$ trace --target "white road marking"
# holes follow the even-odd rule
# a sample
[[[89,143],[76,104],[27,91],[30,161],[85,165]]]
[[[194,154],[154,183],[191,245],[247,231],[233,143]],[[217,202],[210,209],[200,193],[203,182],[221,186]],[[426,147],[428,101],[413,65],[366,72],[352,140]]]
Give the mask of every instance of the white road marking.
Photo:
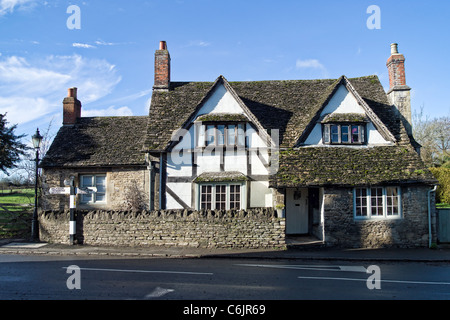
[[[450,285],[450,283],[448,282],[438,282],[420,281],[398,280],[382,280],[381,278],[380,282],[393,283],[413,284],[432,285]],[[296,278],[302,279],[323,280],[330,280],[351,281],[360,281],[367,282],[367,279],[349,278],[345,278],[323,277],[313,277],[299,276]]]
[[[254,264],[238,264],[238,266],[256,267],[267,268],[290,269],[303,270],[326,271],[339,271],[354,272],[358,272],[367,273],[367,269],[362,266],[344,266],[310,265],[274,265]]]
[[[339,267],[341,271],[358,272],[367,273],[367,269],[365,267],[361,266],[339,266]]]
[[[213,273],[193,272],[175,271],[155,270],[140,270],[120,269],[114,269],[94,268],[80,268],[80,270],[89,271],[95,271],[114,272],[118,272],[139,273],[149,273],[176,274],[197,275],[213,275]],[[67,266],[62,268],[67,269]]]
[[[161,297],[171,292],[173,292],[176,290],[172,289],[167,289],[159,287],[157,287],[154,291],[149,294],[148,293],[145,297],[146,299],[155,298]]]

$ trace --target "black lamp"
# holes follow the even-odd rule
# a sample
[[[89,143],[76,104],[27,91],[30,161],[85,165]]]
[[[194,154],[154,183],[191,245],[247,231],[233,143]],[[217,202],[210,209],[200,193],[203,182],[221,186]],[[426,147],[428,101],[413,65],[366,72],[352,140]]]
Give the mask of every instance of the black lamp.
[[[36,157],[35,161],[36,163],[35,167],[36,171],[35,178],[35,202],[34,211],[32,219],[32,229],[31,240],[34,241],[39,241],[39,232],[37,206],[38,208],[38,170],[39,154],[39,150],[41,143],[43,139],[39,132],[38,128],[36,132],[32,137],[32,141],[34,149],[35,147],[36,153]]]

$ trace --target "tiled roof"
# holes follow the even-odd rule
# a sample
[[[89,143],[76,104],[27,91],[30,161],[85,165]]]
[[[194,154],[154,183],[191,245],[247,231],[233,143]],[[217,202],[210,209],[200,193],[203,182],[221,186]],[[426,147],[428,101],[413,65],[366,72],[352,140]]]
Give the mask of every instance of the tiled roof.
[[[279,129],[281,147],[294,147],[314,118],[329,98],[343,78],[335,79],[313,80],[259,81],[227,82],[240,99],[266,130]],[[171,90],[167,92],[153,92],[150,110],[150,119],[145,147],[148,151],[156,151],[165,150],[169,144],[173,132],[182,126],[198,107],[215,83],[209,82],[177,82],[171,84]],[[348,79],[358,93],[395,138],[400,139],[401,125],[393,107],[389,105],[385,92],[377,76]]]
[[[169,91],[153,91],[149,116],[139,117],[114,117],[80,118],[74,126],[62,126],[41,165],[43,167],[101,167],[108,166],[145,165],[145,152],[167,152],[173,132],[195,120],[193,116],[212,93],[212,89],[221,81],[243,107],[245,115],[264,130],[279,129],[280,145],[279,169],[270,179],[271,186],[280,188],[297,186],[385,184],[398,182],[409,183],[433,183],[435,180],[413,148],[416,144],[413,138],[409,137],[394,107],[390,105],[378,77],[374,76],[348,79],[344,77],[337,79],[314,80],[262,81],[229,82],[221,76],[214,82],[172,82]],[[367,111],[367,120],[375,121],[375,125],[393,142],[391,146],[364,147],[346,147],[340,146],[308,147],[302,146],[302,140],[317,121],[321,121],[320,113],[340,84],[344,84],[357,95],[358,101]]]
[[[406,145],[402,146],[351,147],[305,147],[294,149],[283,150],[279,152],[279,169],[270,179],[270,186],[280,188],[290,187],[335,185],[344,186],[373,185],[383,185],[403,183],[425,183],[432,184],[436,182],[430,171],[426,167],[415,150],[411,146]]]
[[[138,117],[92,117],[79,118],[74,126],[62,126],[56,136],[51,146],[41,164],[42,167],[92,167],[125,165],[145,165],[145,155],[142,151],[147,129],[148,120],[148,116]]]

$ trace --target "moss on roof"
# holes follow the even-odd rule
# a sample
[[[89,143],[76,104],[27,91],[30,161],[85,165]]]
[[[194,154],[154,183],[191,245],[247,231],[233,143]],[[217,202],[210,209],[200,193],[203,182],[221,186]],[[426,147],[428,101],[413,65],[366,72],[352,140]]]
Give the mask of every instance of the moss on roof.
[[[80,118],[76,124],[72,126],[62,126],[56,136],[52,144],[45,157],[41,163],[41,167],[72,167],[95,166],[138,165],[145,165],[145,155],[142,151],[146,133],[149,118],[147,116],[139,117],[92,117]]]
[[[280,145],[285,148],[294,147],[298,140],[308,127],[318,111],[329,98],[342,78],[337,79],[305,80],[255,81],[228,82],[239,97],[266,130],[278,129],[280,136]],[[214,82],[173,82],[169,92],[153,92],[150,110],[151,120],[149,124],[146,143],[146,150],[165,150],[169,143],[173,132],[182,126],[196,109],[213,87]],[[377,76],[369,76],[367,77],[353,78],[349,80],[364,100],[387,127],[396,138],[400,137],[401,125],[395,116],[395,111],[389,104],[383,88]]]
[[[279,151],[279,169],[270,179],[270,187],[284,188],[288,187],[333,185],[346,186],[371,185],[409,183],[436,183],[430,171],[426,168],[415,150],[409,146],[346,147],[335,147],[305,147]]]

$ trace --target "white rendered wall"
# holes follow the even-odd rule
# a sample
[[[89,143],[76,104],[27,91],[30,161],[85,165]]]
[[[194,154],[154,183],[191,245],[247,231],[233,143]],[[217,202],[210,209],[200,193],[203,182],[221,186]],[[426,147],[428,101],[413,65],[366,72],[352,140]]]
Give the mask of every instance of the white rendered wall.
[[[221,172],[221,157],[220,152],[212,152],[207,148],[196,148],[197,125],[192,124],[188,130],[181,130],[174,133],[174,141],[179,141],[179,137],[183,137],[181,141],[174,146],[172,153],[167,155],[167,177],[192,177],[192,151],[196,150],[197,176],[207,172]],[[194,119],[201,115],[226,113],[231,114],[245,114],[243,110],[239,104],[223,85],[219,85],[197,113]],[[257,147],[261,157],[268,164],[268,152],[265,143],[251,125],[246,124],[246,133],[247,148],[252,149],[249,160],[251,164],[251,175],[267,176],[268,171],[263,162],[256,154]],[[272,191],[268,186],[268,181],[251,181],[248,188],[244,185],[242,191],[242,205],[256,207],[272,207]],[[224,160],[223,171],[238,171],[246,175],[248,174],[247,161],[247,151],[231,149],[227,150],[224,146]],[[171,182],[166,185],[173,191],[188,205],[198,207],[198,189],[194,187],[194,194],[195,204],[192,204],[192,183],[182,182]],[[166,193],[166,208],[171,209],[183,208],[170,194]],[[250,204],[247,204],[247,196],[246,192],[250,192]]]
[[[272,191],[269,187],[269,181],[252,181],[250,184],[250,207],[272,207],[273,201]]]
[[[189,206],[190,206],[191,202],[191,183],[184,183],[176,182],[178,183],[172,182],[174,183],[167,183],[167,187],[168,187],[185,203]],[[166,194],[166,200],[167,198],[166,207],[168,209],[183,209],[183,206],[176,201],[167,191]]]
[[[342,114],[349,113],[365,115],[365,111],[358,103],[355,97],[348,91],[344,85],[340,85],[340,86],[323,110],[320,117],[330,114]],[[389,142],[385,140],[375,127],[371,121],[366,125],[367,141],[368,145],[372,145],[389,144]],[[322,139],[322,123],[317,123],[305,141],[305,145],[324,145]]]
[[[212,94],[195,116],[197,117],[200,115],[213,113],[223,113],[240,114],[244,114],[243,110],[238,103],[234,98],[226,89],[223,85],[218,85]]]

